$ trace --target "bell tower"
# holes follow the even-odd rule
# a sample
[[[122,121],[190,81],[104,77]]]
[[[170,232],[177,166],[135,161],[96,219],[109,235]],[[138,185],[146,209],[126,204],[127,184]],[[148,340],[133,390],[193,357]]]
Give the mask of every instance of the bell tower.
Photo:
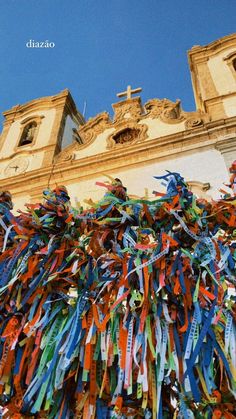
[[[224,37],[205,46],[195,46],[188,52],[191,75],[195,99],[197,107],[200,111],[208,113],[211,120],[217,120],[226,118],[236,116],[236,34],[232,34]]]
[[[77,109],[69,91],[67,89],[54,96],[45,97],[33,100],[23,105],[17,105],[3,113],[4,119],[3,131],[0,140],[0,178],[16,176],[24,173],[41,169],[52,165],[54,157],[67,145],[73,141],[74,137],[74,132],[84,123],[84,119]]]

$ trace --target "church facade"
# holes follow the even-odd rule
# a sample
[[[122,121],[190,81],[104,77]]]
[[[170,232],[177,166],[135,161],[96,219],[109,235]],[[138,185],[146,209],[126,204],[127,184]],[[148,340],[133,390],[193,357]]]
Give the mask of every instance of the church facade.
[[[22,105],[18,105],[3,113],[4,123],[0,141],[0,189],[11,191],[16,209],[22,209],[25,203],[36,202],[42,200],[42,190],[48,187],[53,188],[58,185],[66,185],[73,204],[77,201],[82,203],[90,198],[96,201],[103,195],[105,190],[96,186],[96,181],[105,182],[108,176],[121,179],[130,194],[152,198],[152,190],[161,190],[153,176],[164,175],[165,170],[180,172],[186,179],[191,189],[200,196],[216,197],[223,182],[228,183],[228,168],[236,157],[236,34],[232,34],[204,46],[194,46],[188,53],[189,63],[196,105],[196,112],[185,112],[182,108],[180,100],[173,102],[168,99],[152,99],[143,104],[140,97],[132,95],[139,93],[140,89],[132,90],[129,85],[127,90],[119,95],[122,99],[113,105],[114,116],[104,112],[86,121],[78,110],[69,91],[65,90],[54,96],[40,98]]]

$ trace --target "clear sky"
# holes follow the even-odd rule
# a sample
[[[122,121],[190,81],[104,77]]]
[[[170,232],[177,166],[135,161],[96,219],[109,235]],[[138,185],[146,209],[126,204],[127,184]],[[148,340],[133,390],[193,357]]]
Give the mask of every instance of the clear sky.
[[[70,90],[79,110],[83,112],[84,102],[87,101],[86,118],[106,110],[111,112],[111,104],[117,101],[116,93],[124,90],[128,84],[143,88],[142,97],[143,102],[155,97],[162,98],[166,97],[172,100],[181,99],[184,110],[190,111],[195,109],[186,51],[194,45],[204,45],[236,31],[236,0],[0,0],[0,37],[1,53],[0,76],[0,112],[6,110],[19,103],[21,104],[38,97],[53,95],[66,88]],[[55,47],[51,49],[26,48],[26,42],[31,39],[35,41],[50,41],[55,43]]]

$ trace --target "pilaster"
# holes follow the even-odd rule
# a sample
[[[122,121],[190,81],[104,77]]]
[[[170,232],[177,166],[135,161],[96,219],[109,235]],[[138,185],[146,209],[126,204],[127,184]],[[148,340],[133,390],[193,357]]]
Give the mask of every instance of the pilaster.
[[[228,170],[232,163],[236,158],[236,134],[231,133],[223,136],[219,138],[215,145],[215,148],[220,151],[224,159],[226,166]]]

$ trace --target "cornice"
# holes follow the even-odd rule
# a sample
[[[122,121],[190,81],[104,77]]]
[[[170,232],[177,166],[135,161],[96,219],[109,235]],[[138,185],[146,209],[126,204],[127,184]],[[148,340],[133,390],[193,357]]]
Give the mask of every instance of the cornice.
[[[224,135],[221,136],[223,137],[218,137],[218,139],[216,143],[216,149],[220,151],[222,154],[226,153],[230,151],[236,151],[236,131],[233,135],[233,133]]]
[[[228,117],[224,119],[224,118],[212,121],[210,121],[204,124],[207,130],[218,129],[235,128],[236,130],[236,116],[231,116],[233,117]]]
[[[53,179],[58,183],[68,184],[78,182],[83,179],[87,179],[94,177],[107,170],[112,171],[122,168],[134,167],[142,163],[153,162],[160,158],[166,158],[172,155],[176,155],[194,151],[194,150],[206,148],[217,148],[218,139],[219,135],[215,135],[213,127],[211,127],[211,132],[204,127],[200,127],[192,130],[191,135],[185,135],[186,133],[182,132],[131,145],[126,148],[120,148],[116,149],[116,155],[115,159],[113,150],[76,160],[65,161],[27,173],[0,181],[0,190],[6,189],[15,190],[19,194],[30,192],[34,184],[46,186],[53,173]],[[215,125],[215,131],[219,134],[219,127]],[[22,185],[26,186],[22,192]],[[225,126],[222,126],[222,130],[225,130]]]
[[[46,117],[43,115],[35,115],[33,116],[27,117],[20,122],[22,126],[23,125],[24,125],[32,121],[36,121],[37,123],[42,122],[40,121]]]
[[[54,144],[49,144],[42,147],[37,148],[33,149],[30,149],[30,146],[27,150],[27,146],[21,148],[17,148],[15,152],[10,155],[12,156],[2,157],[0,159],[1,163],[9,160],[22,155],[26,156],[33,155],[36,153],[38,153],[50,150],[51,149],[55,150],[54,149]]]
[[[212,97],[203,100],[204,103],[218,103],[226,98],[233,97],[235,97],[235,92],[228,92],[228,93],[221,95],[219,95]]]
[[[198,46],[193,46],[188,52],[188,56],[190,57],[194,57],[198,56],[207,57],[211,52],[211,55],[218,53],[226,48],[230,46],[235,47],[236,45],[236,33],[231,34],[218,39],[208,44],[203,46],[197,45]]]
[[[33,112],[39,112],[46,109],[56,109],[65,107],[68,114],[73,114],[78,120],[79,124],[84,124],[85,121],[81,114],[77,111],[76,106],[68,89],[63,90],[63,91],[56,95],[44,97],[32,100],[26,103],[21,105],[17,105],[8,110],[3,113],[4,119],[4,125],[12,122],[16,120],[20,119],[24,116],[26,117]]]

